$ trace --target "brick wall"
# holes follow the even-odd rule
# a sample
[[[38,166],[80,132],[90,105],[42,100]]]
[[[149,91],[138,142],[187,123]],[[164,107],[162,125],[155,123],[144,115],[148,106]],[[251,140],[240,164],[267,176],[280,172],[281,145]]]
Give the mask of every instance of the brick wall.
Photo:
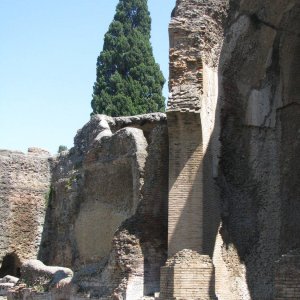
[[[167,261],[166,266],[161,268],[161,287],[160,300],[170,300],[185,299],[194,300],[192,299],[211,300],[216,299],[214,291],[214,284],[215,278],[214,271],[214,267],[209,256],[203,255],[199,255],[197,252],[189,250],[183,250],[178,253]]]
[[[169,205],[168,214],[169,218],[168,227],[168,253],[169,257],[173,255],[177,252],[184,249],[189,249],[201,252],[202,248],[202,170],[201,164],[203,155],[202,150],[202,141],[201,132],[200,115],[195,113],[168,112],[168,119],[169,141]]]
[[[275,300],[298,299],[300,299],[300,253],[295,254],[291,253],[282,256],[280,260],[276,262],[275,267]]]

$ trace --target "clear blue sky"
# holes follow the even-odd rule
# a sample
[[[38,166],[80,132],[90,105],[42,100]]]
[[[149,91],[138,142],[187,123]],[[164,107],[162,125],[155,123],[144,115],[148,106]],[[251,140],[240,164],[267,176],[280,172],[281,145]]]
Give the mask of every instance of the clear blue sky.
[[[20,150],[26,152],[28,147],[34,146],[46,149],[54,154],[61,144],[72,148],[74,135],[89,119],[91,109],[90,104],[93,86],[96,76],[96,59],[102,49],[103,38],[114,15],[118,0],[0,0],[0,145],[0,149]],[[152,45],[156,60],[160,65],[166,79],[168,78],[168,26],[171,12],[175,4],[175,0],[147,0],[152,19]],[[167,83],[164,89],[164,95],[167,96]]]

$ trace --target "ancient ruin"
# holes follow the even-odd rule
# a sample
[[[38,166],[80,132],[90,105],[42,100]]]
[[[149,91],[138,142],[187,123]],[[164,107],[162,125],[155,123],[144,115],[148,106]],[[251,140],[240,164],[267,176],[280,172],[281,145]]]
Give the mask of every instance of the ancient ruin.
[[[170,25],[170,71],[169,86],[170,94],[166,114],[160,113],[128,117],[113,118],[96,114],[76,135],[73,148],[54,157],[50,157],[49,153],[33,148],[26,154],[1,150],[0,155],[0,278],[0,292],[11,300],[122,299],[133,300],[150,299],[173,300],[275,300],[300,299],[300,204],[300,157],[300,48],[300,2],[296,0],[248,0],[177,0]]]

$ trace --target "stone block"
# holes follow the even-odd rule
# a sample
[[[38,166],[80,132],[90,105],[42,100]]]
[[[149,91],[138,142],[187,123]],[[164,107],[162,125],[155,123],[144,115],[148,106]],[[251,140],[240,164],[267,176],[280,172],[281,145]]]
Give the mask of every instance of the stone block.
[[[161,283],[160,300],[204,300],[217,300],[214,289],[215,287],[215,280],[214,267],[209,256],[201,255],[194,251],[185,249],[177,253],[167,261],[165,266],[161,268]]]

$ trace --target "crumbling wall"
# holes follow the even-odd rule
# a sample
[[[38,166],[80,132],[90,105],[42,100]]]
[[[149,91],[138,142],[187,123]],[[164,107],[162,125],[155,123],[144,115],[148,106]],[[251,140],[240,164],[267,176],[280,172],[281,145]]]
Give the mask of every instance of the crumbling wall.
[[[176,212],[176,205],[171,206],[170,230],[169,241],[176,237],[171,248],[171,254],[186,246],[201,252],[189,272],[180,269],[188,279],[191,274],[200,277],[203,272],[211,279],[206,281],[206,298],[217,296],[219,300],[280,299],[286,287],[293,298],[298,295],[291,277],[286,277],[290,263],[294,264],[292,272],[298,276],[298,256],[281,256],[300,246],[299,204],[300,192],[299,179],[300,175],[299,144],[300,116],[299,101],[300,5],[298,0],[243,1],[239,0],[177,0],[170,27],[170,94],[168,109],[170,136],[170,170],[178,168],[177,172],[171,173],[170,184],[173,201],[180,194],[186,205],[191,198],[198,212],[181,209]],[[47,263],[74,267],[77,271],[73,280],[83,294],[95,297],[116,297],[134,300],[159,290],[159,270],[167,256],[168,137],[165,114],[117,118],[95,116],[75,137],[75,147],[52,161],[54,167],[50,197],[39,256]],[[169,289],[169,275],[185,284],[184,280],[168,264],[164,269],[162,297],[173,297],[175,289]],[[4,248],[9,245],[6,223],[1,222]],[[200,273],[196,266],[202,257],[207,263]],[[8,206],[1,203],[4,214],[12,212]],[[6,173],[1,174],[5,196]],[[102,211],[108,212],[110,216],[106,221]],[[186,262],[194,255],[186,252]],[[195,292],[198,287],[193,282],[192,287]],[[187,157],[191,164],[182,163]],[[188,236],[197,237],[186,242]]]
[[[162,268],[161,285],[161,299],[215,299],[215,286],[214,267],[212,263],[213,252],[217,233],[220,222],[220,213],[218,193],[218,188],[214,179],[217,175],[217,167],[219,143],[217,137],[218,131],[216,114],[217,110],[218,84],[217,76],[218,58],[221,49],[222,37],[222,27],[226,17],[227,1],[194,1],[178,0],[172,15],[172,19],[169,27],[170,37],[170,77],[169,84],[170,94],[167,111],[169,135],[169,174],[168,247],[169,260],[176,260],[176,256],[181,256],[181,251],[185,249],[193,250],[199,252],[195,257],[188,252],[182,263],[189,265],[189,273],[179,266],[167,265]],[[207,262],[209,266],[200,263],[201,259]],[[190,282],[189,278],[194,278],[196,282]],[[201,282],[201,276],[206,278]]]
[[[0,277],[7,275],[19,275],[19,269],[22,262],[26,259],[37,257],[43,229],[46,208],[48,203],[50,183],[50,176],[49,153],[40,149],[30,148],[27,154],[12,151],[0,150],[0,212],[1,216],[0,221],[0,262],[2,265],[0,269]]]
[[[236,252],[244,271],[245,285],[248,289],[248,295],[242,294],[243,299],[272,299],[274,295],[274,262],[283,254],[294,248],[299,246],[299,225],[296,221],[299,217],[298,201],[300,193],[295,181],[299,176],[299,159],[295,157],[299,149],[299,99],[297,90],[300,83],[297,68],[299,64],[299,26],[300,18],[298,1],[237,1],[231,4],[231,18],[225,33],[225,38],[220,57],[220,96],[222,111],[221,119],[222,131],[221,135],[222,147],[220,168],[222,173],[219,179],[222,193],[223,217],[222,236],[224,240],[223,257],[227,260],[226,265],[233,269],[236,261],[230,259],[226,247]],[[233,276],[232,289],[236,299],[241,299],[241,291],[234,287],[241,280],[240,272]]]
[[[162,277],[160,299],[174,300],[179,299],[191,299],[216,300],[214,289],[215,280],[214,271],[214,267],[209,256],[205,255],[200,255],[198,252],[190,250],[182,250],[175,254],[172,258],[168,259],[165,266],[161,269]]]
[[[167,205],[168,183],[168,147],[167,128],[164,117],[160,122],[149,131],[149,124],[144,123],[146,130],[145,132],[149,143],[147,148],[148,154],[145,164],[144,171],[144,183],[142,189],[142,198],[137,208],[136,213],[122,224],[115,234],[113,239],[112,246],[107,265],[99,271],[94,272],[92,280],[89,272],[82,272],[78,274],[76,281],[80,283],[82,290],[89,290],[92,296],[103,297],[110,295],[126,299],[139,299],[144,295],[153,295],[160,290],[160,268],[166,260],[167,256]],[[116,125],[124,123],[124,117],[123,121],[116,119],[115,125],[111,125],[112,129]],[[136,126],[140,123],[136,120],[132,125]]]
[[[274,263],[283,254],[294,248],[299,248],[299,202],[299,183],[299,141],[299,60],[299,1],[207,1],[177,0],[170,26],[170,90],[169,109],[174,110],[187,111],[192,110],[200,112],[203,143],[203,198],[199,197],[199,201],[219,204],[221,216],[212,215],[218,212],[215,206],[205,211],[214,212],[199,216],[199,220],[206,215],[208,222],[203,226],[208,233],[203,240],[203,245],[210,245],[213,238],[213,247],[208,246],[207,253],[213,248],[213,259],[216,270],[216,292],[219,299],[272,299],[274,295]],[[220,194],[214,183],[217,182]]]
[[[77,272],[73,280],[80,286],[81,291],[99,297],[104,297],[114,294],[127,295],[128,299],[132,299],[159,291],[160,268],[166,259],[168,161],[168,150],[166,116],[159,113],[132,117],[113,118],[99,115],[94,116],[78,133],[75,138],[74,147],[68,152],[64,152],[53,161],[53,170],[51,194],[39,257],[47,264],[73,267]]]
[[[170,93],[167,110],[170,142],[170,162],[169,215],[169,248],[177,251],[170,250],[172,254],[185,248],[197,250],[204,254],[212,255],[216,233],[219,223],[219,202],[216,185],[213,178],[217,176],[218,145],[218,119],[216,115],[217,111],[218,85],[217,71],[219,54],[221,50],[223,27],[226,17],[227,1],[196,1],[178,0],[172,15],[172,19],[169,27],[170,41],[170,70],[169,87]],[[175,240],[173,248],[172,236],[175,231],[191,240],[180,245]],[[178,206],[177,217],[175,212]]]
[[[102,122],[103,124],[89,148],[81,150],[82,145],[87,138],[81,131],[75,139],[75,148],[69,153],[62,154],[55,159],[52,181],[52,193],[48,213],[49,229],[45,233],[44,239],[46,254],[41,251],[41,255],[48,259],[48,263],[56,265],[73,266],[77,264],[90,263],[107,257],[111,247],[111,243],[114,233],[123,221],[135,213],[138,204],[141,199],[141,188],[143,184],[143,170],[147,154],[146,150],[147,142],[143,134],[142,130],[133,128],[124,128],[113,134],[104,118],[95,118],[87,125],[90,129]]]
[[[300,298],[300,289],[299,285],[300,279],[300,262],[299,249],[295,250],[297,251],[292,251],[287,254],[283,255],[275,264],[275,281],[274,298],[275,300],[298,299]]]

